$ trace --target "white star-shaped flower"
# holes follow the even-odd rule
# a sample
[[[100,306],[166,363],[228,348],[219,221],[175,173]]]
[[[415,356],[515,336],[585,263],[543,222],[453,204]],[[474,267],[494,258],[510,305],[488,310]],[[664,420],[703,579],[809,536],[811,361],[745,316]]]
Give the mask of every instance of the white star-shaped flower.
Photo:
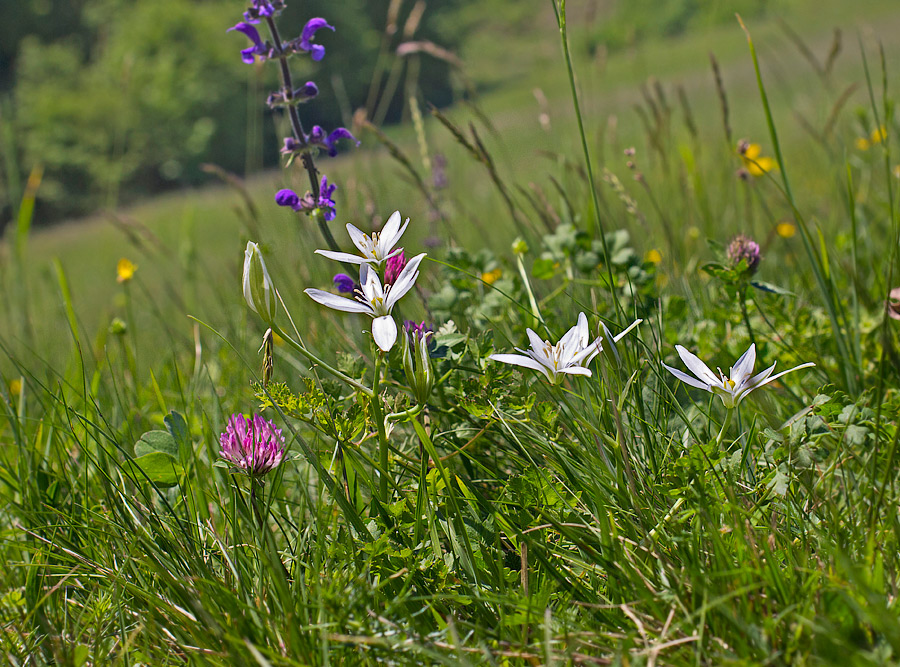
[[[689,385],[719,395],[727,409],[735,408],[745,396],[755,389],[763,386],[788,373],[807,367],[816,366],[811,361],[774,375],[775,364],[756,375],[753,375],[756,357],[755,343],[751,345],[748,349],[731,368],[728,377],[719,368],[719,376],[712,372],[706,364],[682,346],[676,344],[676,350],[684,363],[694,376],[689,375],[665,364],[662,365],[677,378]]]
[[[555,345],[543,340],[531,328],[525,329],[532,347],[527,350],[515,349],[524,354],[493,354],[489,358],[495,361],[521,366],[541,372],[551,384],[560,384],[566,375],[579,375],[591,377],[592,371],[585,367],[603,349],[600,336],[590,344],[587,319],[584,313],[580,313],[576,324]]]
[[[408,217],[401,227],[401,215],[397,210],[390,217],[380,232],[374,232],[369,236],[348,222],[346,227],[351,239],[360,252],[360,256],[347,253],[317,249],[315,252],[327,258],[338,261],[356,264],[372,264],[378,267],[389,258],[402,252],[402,248],[393,249],[405,231],[409,223]]]
[[[411,259],[406,265],[392,285],[382,286],[376,270],[364,262],[360,267],[360,288],[353,299],[338,296],[329,292],[311,288],[304,292],[317,302],[330,308],[346,312],[363,313],[373,317],[372,333],[376,343],[382,351],[387,352],[393,347],[397,337],[397,326],[391,314],[392,307],[413,287],[419,274],[418,266],[427,253],[423,253]]]

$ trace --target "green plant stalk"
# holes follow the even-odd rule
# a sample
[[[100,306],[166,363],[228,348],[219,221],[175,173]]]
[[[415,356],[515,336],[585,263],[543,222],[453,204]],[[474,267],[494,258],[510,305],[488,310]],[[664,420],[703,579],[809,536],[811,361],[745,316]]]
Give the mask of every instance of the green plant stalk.
[[[557,20],[566,64],[568,77],[588,179],[589,186],[591,193],[594,218],[604,252],[604,262],[607,270],[610,288],[618,313],[624,315],[624,311],[615,290],[616,283],[613,274],[608,244],[600,217],[600,205],[592,165],[592,161],[588,145],[578,96],[574,70],[568,44],[566,17],[566,0],[551,0]]]
[[[800,229],[805,250],[812,266],[815,277],[826,306],[838,351],[842,359],[842,367],[847,388],[852,392],[856,391],[855,375],[851,372],[852,362],[839,320],[833,292],[825,275],[827,271],[822,264],[822,260],[812,244],[810,231],[796,204],[790,185],[771,109],[761,74],[757,53],[749,31],[738,15],[740,24],[746,35],[768,128],[776,158],[782,175],[783,191]]]
[[[755,345],[756,342],[750,320],[746,302],[746,297],[747,287],[745,283],[742,283],[742,285],[738,290],[738,300],[742,315],[748,334],[751,344]]]
[[[380,469],[379,482],[379,499],[385,507],[388,502],[388,492],[389,443],[386,432],[382,407],[380,402],[379,389],[381,369],[384,354],[379,350],[376,354],[373,387],[370,403],[378,434],[379,444],[379,465]]]
[[[316,365],[329,373],[338,379],[364,394],[366,397],[371,398],[375,395],[372,389],[369,388],[326,363],[307,349],[306,347],[295,341],[289,336],[277,325],[273,323],[270,327],[294,349]]]
[[[733,418],[734,408],[730,408],[726,410],[726,415],[715,441],[716,446],[720,447],[725,434]]]

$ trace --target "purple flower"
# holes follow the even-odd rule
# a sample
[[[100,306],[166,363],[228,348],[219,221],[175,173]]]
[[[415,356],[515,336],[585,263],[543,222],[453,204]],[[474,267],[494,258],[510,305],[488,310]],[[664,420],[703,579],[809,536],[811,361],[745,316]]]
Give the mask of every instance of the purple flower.
[[[727,256],[733,267],[738,267],[743,259],[746,263],[746,272],[751,275],[757,271],[761,258],[759,244],[744,235],[738,235],[730,243],[727,250]]]
[[[386,262],[385,275],[385,284],[393,284],[407,263],[402,249],[399,253],[388,258]]]
[[[282,206],[290,207],[295,210],[299,210],[300,197],[293,190],[287,189],[281,189],[276,193],[275,198],[277,205]]]
[[[405,320],[403,326],[406,331],[414,336],[419,338],[433,334],[433,329],[423,321],[419,323],[413,320]]]
[[[336,144],[339,139],[348,139],[355,142],[357,146],[360,144],[348,130],[342,127],[337,128],[327,135],[321,126],[315,125],[312,129],[308,138],[308,143],[325,149],[331,157],[337,156],[337,151]]]
[[[233,414],[229,420],[225,430],[220,436],[220,457],[244,473],[251,476],[262,476],[276,468],[284,460],[285,440],[280,429],[257,413],[251,418],[247,418],[240,414]]]
[[[357,284],[351,277],[346,274],[341,273],[334,276],[333,281],[335,286],[340,293],[353,293],[357,288]]]
[[[276,15],[277,11],[283,8],[284,4],[279,0],[273,3],[268,0],[253,0],[252,5],[244,13],[245,22],[254,23],[259,23],[259,17],[270,17]],[[275,7],[274,4],[278,4],[278,8]]]
[[[332,196],[338,186],[328,183],[327,177],[323,175],[321,180],[318,200],[313,200],[312,193],[308,192],[301,198],[297,193],[290,189],[283,189],[278,191],[275,196],[275,201],[279,206],[288,207],[295,211],[302,211],[309,214],[317,209],[321,211],[326,221],[332,221],[336,216],[336,205]]]
[[[317,207],[323,211],[325,221],[330,222],[336,217],[336,205],[332,197],[334,192],[338,187],[334,184],[329,184],[325,175],[323,175],[321,180],[319,197],[317,203]]]
[[[334,27],[330,25],[323,18],[313,18],[307,22],[302,31],[298,45],[299,49],[310,53],[313,61],[321,61],[325,54],[325,47],[311,42],[315,34],[319,29],[326,28],[335,31]]]
[[[246,48],[241,51],[243,63],[253,64],[257,54],[264,59],[268,56],[268,50],[262,41],[258,32],[254,26],[246,22],[241,22],[226,31],[237,31],[242,33],[253,42],[253,46]]]

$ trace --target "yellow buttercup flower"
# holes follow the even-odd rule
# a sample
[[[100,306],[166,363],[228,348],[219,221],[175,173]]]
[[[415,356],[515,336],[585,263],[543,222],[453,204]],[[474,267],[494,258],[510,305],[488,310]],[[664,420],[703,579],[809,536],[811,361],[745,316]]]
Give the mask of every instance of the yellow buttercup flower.
[[[776,227],[776,231],[779,236],[786,239],[791,238],[796,235],[796,227],[793,223],[787,222],[780,222]]]
[[[117,266],[117,282],[124,283],[130,281],[133,277],[138,266],[126,258],[119,259]]]
[[[772,157],[760,155],[762,150],[760,145],[755,143],[746,144],[745,150],[740,154],[745,167],[752,176],[758,177],[777,168],[777,161]]]
[[[489,272],[481,273],[481,280],[485,282],[486,284],[491,285],[497,281],[502,275],[502,271],[499,267]]]
[[[13,379],[9,384],[9,392],[12,397],[16,397],[20,395],[22,391],[22,379]]]
[[[873,146],[880,144],[887,138],[887,129],[884,124],[879,126],[879,127],[872,131],[868,137],[857,137],[855,140],[855,144],[856,148],[862,151],[867,150]]]
[[[659,264],[662,260],[662,256],[660,252],[656,249],[651,249],[646,253],[645,257],[645,261],[655,264]]]

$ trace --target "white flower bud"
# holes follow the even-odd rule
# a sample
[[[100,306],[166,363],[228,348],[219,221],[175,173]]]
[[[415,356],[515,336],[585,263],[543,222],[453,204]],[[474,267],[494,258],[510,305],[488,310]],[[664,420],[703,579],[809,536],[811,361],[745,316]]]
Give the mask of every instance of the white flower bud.
[[[261,317],[267,325],[273,324],[277,310],[277,298],[275,288],[266,268],[259,246],[253,242],[248,242],[245,252],[245,257],[243,269],[243,293],[249,307]]]

